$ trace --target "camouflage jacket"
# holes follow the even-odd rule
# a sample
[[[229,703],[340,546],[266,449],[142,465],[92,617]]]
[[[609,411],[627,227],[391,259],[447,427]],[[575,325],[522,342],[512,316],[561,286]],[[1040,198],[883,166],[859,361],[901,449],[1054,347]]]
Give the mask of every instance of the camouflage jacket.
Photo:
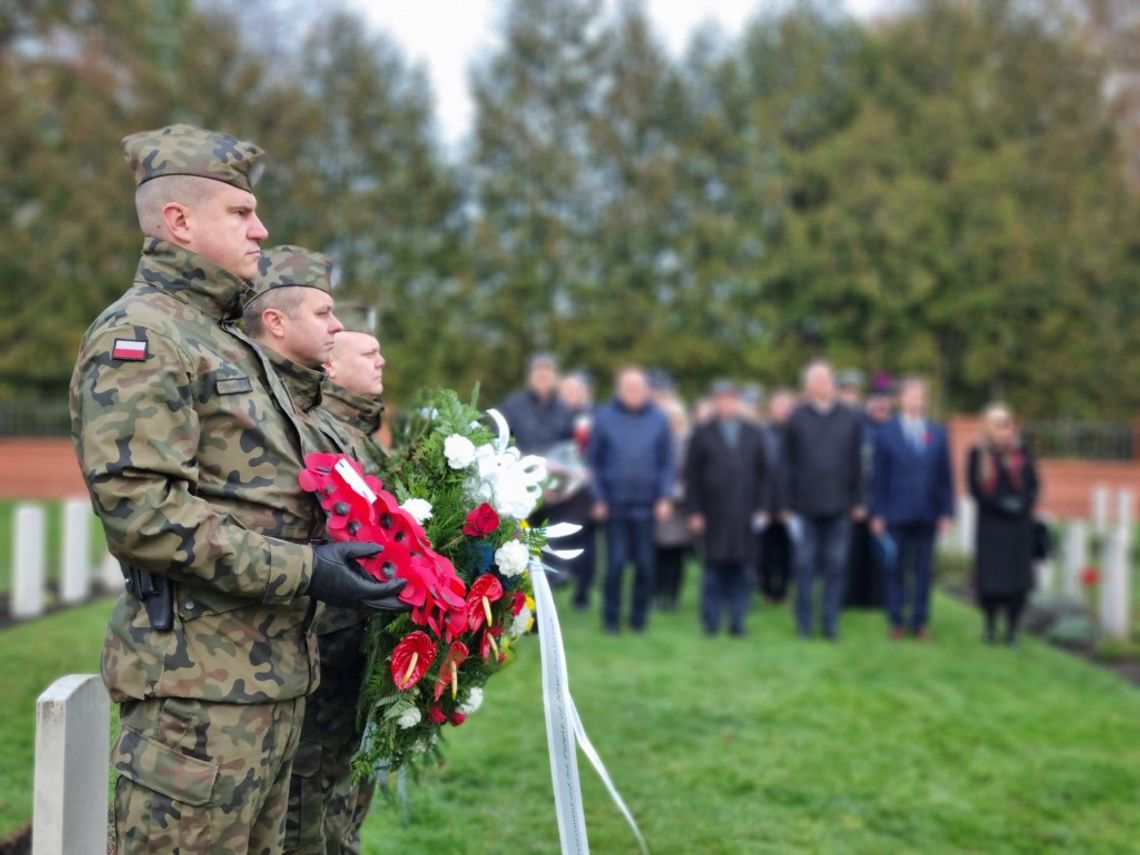
[[[348,455],[360,462],[366,472],[377,474],[378,467],[368,448],[368,440],[380,426],[384,406],[377,398],[360,395],[325,378],[322,388],[321,404],[319,412],[324,422],[325,430],[337,436],[337,451]],[[367,616],[349,609],[327,607],[322,604],[315,623],[315,632],[322,637],[359,623]]]
[[[326,378],[322,386],[321,410],[329,429],[337,434],[341,450],[361,463],[365,471],[376,475],[378,467],[369,449],[369,441],[381,425],[384,406],[380,399],[358,394]]]
[[[119,598],[110,621],[102,662],[104,680],[116,701],[169,696],[238,703],[256,703],[300,697],[316,687],[318,660],[307,588],[312,570],[310,539],[324,527],[318,505],[295,481],[303,448],[290,397],[255,347],[231,324],[250,285],[197,255],[159,239],[147,238],[133,286],[95,320],[83,339],[71,385],[72,433],[84,477],[112,553],[121,561],[175,582],[173,630],[154,632],[142,604],[127,593]]]

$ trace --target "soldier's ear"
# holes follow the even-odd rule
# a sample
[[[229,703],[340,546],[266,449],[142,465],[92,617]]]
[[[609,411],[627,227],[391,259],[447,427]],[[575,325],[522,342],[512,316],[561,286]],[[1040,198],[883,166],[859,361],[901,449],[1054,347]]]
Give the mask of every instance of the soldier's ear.
[[[192,242],[192,236],[188,213],[185,206],[177,202],[169,202],[163,206],[162,213],[163,224],[170,240],[183,246],[189,246]]]
[[[274,338],[283,338],[285,334],[286,322],[287,318],[286,313],[276,308],[265,308],[262,313],[262,324],[268,335]]]

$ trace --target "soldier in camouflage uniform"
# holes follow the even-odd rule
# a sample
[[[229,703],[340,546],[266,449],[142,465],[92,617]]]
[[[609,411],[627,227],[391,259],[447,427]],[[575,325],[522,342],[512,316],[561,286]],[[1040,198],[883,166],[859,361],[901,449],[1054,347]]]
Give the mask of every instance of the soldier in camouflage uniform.
[[[336,371],[333,353],[359,334],[340,332],[341,325],[332,318],[331,261],[323,255],[296,247],[284,246],[265,251],[260,262],[254,297],[246,302],[243,322],[251,338],[259,345],[287,387],[311,440],[327,450],[347,454],[372,467],[364,442],[364,430],[377,428],[381,406],[376,398],[367,399],[328,381],[321,364],[329,361]],[[359,828],[370,800],[371,788],[365,786],[363,801],[359,789],[352,786],[351,761],[361,739],[355,716],[364,663],[362,649],[364,613],[356,609],[320,608],[314,625],[319,641],[322,680],[319,688],[308,698],[299,746],[294,758],[286,832],[286,851],[295,855],[359,852]],[[346,404],[356,411],[350,426],[323,409],[330,405],[343,414]],[[373,362],[380,359],[377,343]]]
[[[129,581],[110,618],[101,664],[104,681],[120,709],[122,731],[111,757],[116,771],[115,832],[118,853],[280,853],[292,758],[298,740],[306,695],[318,685],[320,667],[310,624],[316,600],[379,609],[395,606],[399,586],[371,581],[353,559],[376,551],[371,544],[309,544],[322,525],[313,498],[300,491],[296,479],[304,449],[289,397],[246,337],[232,325],[256,269],[266,231],[257,215],[253,186],[263,154],[258,147],[225,134],[179,125],[126,137],[123,146],[138,183],[136,206],[146,240],[133,287],[99,316],[84,336],[71,384],[72,431],[79,461],[111,552],[120,560]]]
[[[359,832],[370,805],[374,787],[371,779],[354,786],[351,761],[361,739],[356,713],[365,660],[361,651],[365,627],[360,612],[344,609],[322,608],[316,623],[323,679],[320,688],[309,699],[293,771],[288,827],[303,829],[293,853],[339,855],[360,852]],[[337,309],[346,329],[336,335],[333,350],[324,367],[327,373],[322,389],[321,411],[331,430],[337,433],[340,450],[361,462],[367,472],[376,468],[367,444],[380,426],[383,405],[380,400],[384,361],[377,338],[369,331],[374,325],[370,313],[360,306]]]

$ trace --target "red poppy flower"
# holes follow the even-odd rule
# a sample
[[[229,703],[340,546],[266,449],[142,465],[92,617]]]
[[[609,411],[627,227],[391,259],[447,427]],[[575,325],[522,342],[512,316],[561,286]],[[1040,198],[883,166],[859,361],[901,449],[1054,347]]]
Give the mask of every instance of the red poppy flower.
[[[406,635],[397,645],[393,651],[391,659],[391,673],[395,684],[400,691],[405,691],[413,686],[426,674],[436,658],[436,645],[426,633],[417,630]]]
[[[1091,565],[1083,568],[1080,573],[1080,581],[1084,586],[1089,587],[1097,585],[1100,579],[1099,569],[1095,566]]]
[[[434,723],[440,726],[448,720],[446,715],[439,704],[435,704],[431,708],[428,715],[429,719]]]
[[[490,603],[500,600],[504,594],[503,586],[495,575],[485,573],[472,583],[466,602],[466,608],[469,631],[474,632],[484,625],[484,620],[489,624],[493,622],[491,616]]]
[[[467,714],[459,710],[452,713],[451,722],[453,726],[457,727],[463,724],[467,718]]]
[[[468,513],[463,528],[463,533],[469,537],[478,538],[485,537],[498,529],[500,525],[500,516],[489,503],[485,502]]]
[[[446,689],[450,684],[454,698],[458,688],[458,669],[468,657],[469,652],[467,646],[461,642],[455,641],[450,646],[439,669],[439,674],[434,685],[434,699],[438,701]]]

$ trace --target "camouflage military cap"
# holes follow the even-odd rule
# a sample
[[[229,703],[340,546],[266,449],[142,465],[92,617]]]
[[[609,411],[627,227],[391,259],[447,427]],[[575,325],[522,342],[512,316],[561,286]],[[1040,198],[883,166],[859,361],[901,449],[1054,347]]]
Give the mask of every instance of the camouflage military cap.
[[[155,130],[139,132],[126,137],[122,141],[125,158],[134,172],[138,186],[157,177],[181,175],[199,176],[220,181],[250,192],[264,170],[263,150],[255,144],[241,140],[227,133],[207,130],[185,124],[177,124]]]
[[[343,326],[345,331],[366,333],[375,336],[377,323],[377,312],[375,307],[364,303],[342,303],[338,302],[336,308],[336,316]]]
[[[289,287],[310,287],[331,293],[333,262],[331,258],[323,254],[292,245],[282,245],[262,251],[258,266],[258,273],[253,281],[254,289],[246,303],[250,303],[273,289]]]

